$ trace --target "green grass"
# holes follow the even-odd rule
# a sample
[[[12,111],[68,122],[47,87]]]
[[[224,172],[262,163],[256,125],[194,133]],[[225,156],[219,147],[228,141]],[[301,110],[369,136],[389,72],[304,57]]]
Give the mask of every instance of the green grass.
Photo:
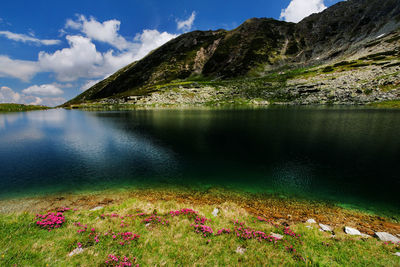
[[[400,100],[393,100],[389,101],[386,101],[378,102],[370,104],[370,106],[381,108],[391,108],[396,109],[400,108]]]
[[[335,229],[336,236],[332,239],[330,234],[321,232],[315,227],[307,229],[303,223],[289,226],[300,238],[284,235],[284,239],[276,244],[264,241],[242,239],[233,234],[214,235],[206,238],[196,233],[191,225],[195,222],[193,217],[182,215],[174,217],[170,216],[169,211],[185,208],[192,208],[199,211],[198,216],[210,218],[211,222],[205,223],[216,231],[222,228],[234,228],[233,219],[245,222],[244,226],[267,233],[271,232],[284,234],[282,226],[260,221],[245,210],[233,203],[227,202],[219,205],[220,213],[215,219],[212,215],[214,205],[200,204],[192,207],[170,200],[151,202],[131,197],[119,204],[108,206],[102,210],[92,211],[86,209],[65,211],[66,222],[61,228],[50,231],[39,228],[35,223],[35,214],[29,213],[0,214],[0,266],[103,266],[108,254],[135,257],[141,266],[165,265],[170,266],[206,265],[235,266],[286,265],[295,266],[400,266],[400,258],[392,254],[400,249],[399,245],[387,245],[373,238],[364,239],[346,236],[340,228]],[[121,227],[121,218],[102,217],[101,214],[136,215],[139,211],[148,214],[156,213],[161,217],[169,221],[169,225],[155,224],[146,225],[140,216],[126,217],[122,220],[129,226]],[[139,241],[121,246],[119,237],[114,240],[111,236],[103,236],[107,232],[128,232],[140,234]],[[83,243],[84,251],[80,254],[71,257],[67,254],[77,247],[78,242]],[[75,226],[76,221],[87,225],[89,231],[77,234],[79,227]],[[93,227],[101,242],[95,243],[89,233]],[[244,254],[236,253],[237,247],[246,248]],[[295,251],[287,250],[292,245]]]
[[[49,109],[49,107],[36,105],[31,105],[15,104],[11,104],[5,103],[7,104],[0,104],[0,112],[8,112],[23,111],[38,110],[42,110]]]

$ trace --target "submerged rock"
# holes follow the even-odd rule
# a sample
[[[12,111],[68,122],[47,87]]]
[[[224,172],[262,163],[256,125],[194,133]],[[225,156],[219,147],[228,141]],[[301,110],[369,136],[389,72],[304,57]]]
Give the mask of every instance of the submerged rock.
[[[70,252],[68,255],[70,257],[74,256],[74,255],[82,253],[84,250],[85,249],[78,247],[80,248],[77,248]]]
[[[400,239],[388,233],[384,232],[376,232],[375,235],[381,240],[387,242],[391,242],[396,243],[400,242]]]
[[[319,225],[322,231],[331,232],[332,230],[332,228],[330,226],[326,225],[320,223]]]
[[[281,235],[276,233],[271,232],[270,235],[275,238],[275,239],[280,240],[284,238],[285,237]]]
[[[318,223],[314,220],[316,219],[309,219],[305,222],[307,223],[314,224]]]
[[[215,208],[212,213],[213,216],[216,217],[217,217],[218,213],[219,213],[219,209],[217,208]]]
[[[370,237],[369,235],[361,233],[359,230],[349,227],[346,226],[344,229],[345,233],[351,235],[355,235],[365,237]]]

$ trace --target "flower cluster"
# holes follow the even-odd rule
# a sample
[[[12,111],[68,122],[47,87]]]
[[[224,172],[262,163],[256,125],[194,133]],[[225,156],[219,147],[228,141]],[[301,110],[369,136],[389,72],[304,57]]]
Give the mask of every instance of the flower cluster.
[[[207,219],[206,217],[202,217],[196,216],[195,221],[196,224],[200,224],[204,225],[207,221],[211,222],[211,219]]]
[[[223,228],[219,230],[218,230],[216,235],[220,235],[226,233],[226,234],[230,234],[231,232],[232,231],[228,228]]]
[[[88,228],[87,225],[83,225],[79,222],[74,223],[75,226],[80,227],[82,228],[76,231],[79,233],[86,232],[87,228]]]
[[[268,242],[277,243],[277,241],[280,240],[276,237],[271,235],[267,235],[267,234],[261,231],[257,231],[253,229],[249,228],[245,228],[241,226],[239,227],[235,227],[235,234],[238,238],[245,239],[258,239],[256,240],[261,241],[263,240]]]
[[[64,217],[62,212],[56,212],[58,213],[51,212],[47,212],[49,213],[43,215],[41,214],[37,214],[35,218],[39,220],[35,223],[40,227],[46,229],[50,231],[53,229],[61,227],[61,226],[65,221],[65,217]]]
[[[199,212],[192,210],[194,209],[180,209],[182,210],[171,211],[169,212],[171,216],[175,216],[182,215],[194,215],[198,213]]]
[[[213,229],[211,227],[204,225],[193,225],[193,224],[190,226],[194,227],[195,232],[198,233],[202,234],[205,237],[213,235],[214,233]]]
[[[169,224],[169,221],[164,219],[164,218],[161,217],[154,214],[148,217],[143,220],[143,223],[154,223],[158,224],[167,225]]]
[[[129,257],[123,256],[119,257],[112,254],[109,254],[106,261],[105,262],[106,266],[124,267],[125,266],[134,266],[138,267],[140,265],[138,264],[134,265],[136,262],[136,257],[133,257],[131,260]]]
[[[284,230],[284,234],[287,235],[297,238],[298,238],[302,235],[294,233],[290,228],[291,227],[285,227]]]

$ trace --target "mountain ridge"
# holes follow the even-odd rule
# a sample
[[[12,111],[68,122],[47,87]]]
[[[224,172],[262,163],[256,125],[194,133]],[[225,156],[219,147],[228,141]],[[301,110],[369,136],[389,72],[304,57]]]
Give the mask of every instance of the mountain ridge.
[[[242,79],[239,85],[246,80],[262,77],[270,82],[269,76],[282,73],[305,68],[309,71],[315,71],[312,66],[319,66],[323,69],[317,71],[323,75],[330,72],[322,66],[331,63],[336,64],[340,61],[357,61],[353,64],[364,64],[360,57],[386,52],[391,54],[384,58],[392,65],[399,61],[398,41],[400,22],[400,0],[351,0],[338,3],[318,14],[313,14],[296,24],[267,18],[250,18],[233,30],[195,31],[181,35],[148,54],[146,57],[123,68],[62,106],[68,106],[85,103],[126,103],[137,104],[137,100],[144,98],[150,99],[154,93],[158,94],[165,89],[171,90],[171,83],[176,85],[178,90],[188,82],[196,88],[188,93],[196,93],[201,88],[211,88],[218,89],[228,86],[229,90],[222,90],[222,94],[236,95],[234,80]],[[254,88],[259,94],[239,92],[240,98],[249,100],[261,99],[265,102],[277,102],[284,91],[290,89],[287,85],[287,75],[276,80],[272,80],[272,85],[262,93]],[[211,90],[202,99],[195,97],[199,103],[215,103],[221,100]],[[383,100],[397,98],[383,92]],[[366,103],[375,101],[366,95],[365,100],[356,102]],[[282,102],[294,103],[291,96]],[[276,94],[265,94],[275,88]],[[386,42],[389,37],[395,40],[391,43]],[[161,97],[160,104],[166,103]],[[292,90],[283,94],[293,94]],[[358,72],[364,66],[358,66]],[[369,66],[375,62],[368,61]],[[278,81],[284,79],[286,84]],[[152,105],[158,103],[150,101]],[[398,66],[393,66],[395,71]],[[353,66],[345,64],[341,66]]]

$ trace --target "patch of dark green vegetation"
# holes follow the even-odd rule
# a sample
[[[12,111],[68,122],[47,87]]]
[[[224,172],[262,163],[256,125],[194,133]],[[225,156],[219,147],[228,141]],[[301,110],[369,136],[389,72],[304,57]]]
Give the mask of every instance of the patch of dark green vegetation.
[[[385,101],[372,103],[369,105],[375,107],[384,108],[399,109],[400,107],[400,100],[389,100],[391,101]]]
[[[10,104],[6,103],[4,104],[0,104],[0,112],[12,112],[25,111],[38,110],[42,110],[49,109],[49,107],[36,105],[32,105],[16,104]]]

